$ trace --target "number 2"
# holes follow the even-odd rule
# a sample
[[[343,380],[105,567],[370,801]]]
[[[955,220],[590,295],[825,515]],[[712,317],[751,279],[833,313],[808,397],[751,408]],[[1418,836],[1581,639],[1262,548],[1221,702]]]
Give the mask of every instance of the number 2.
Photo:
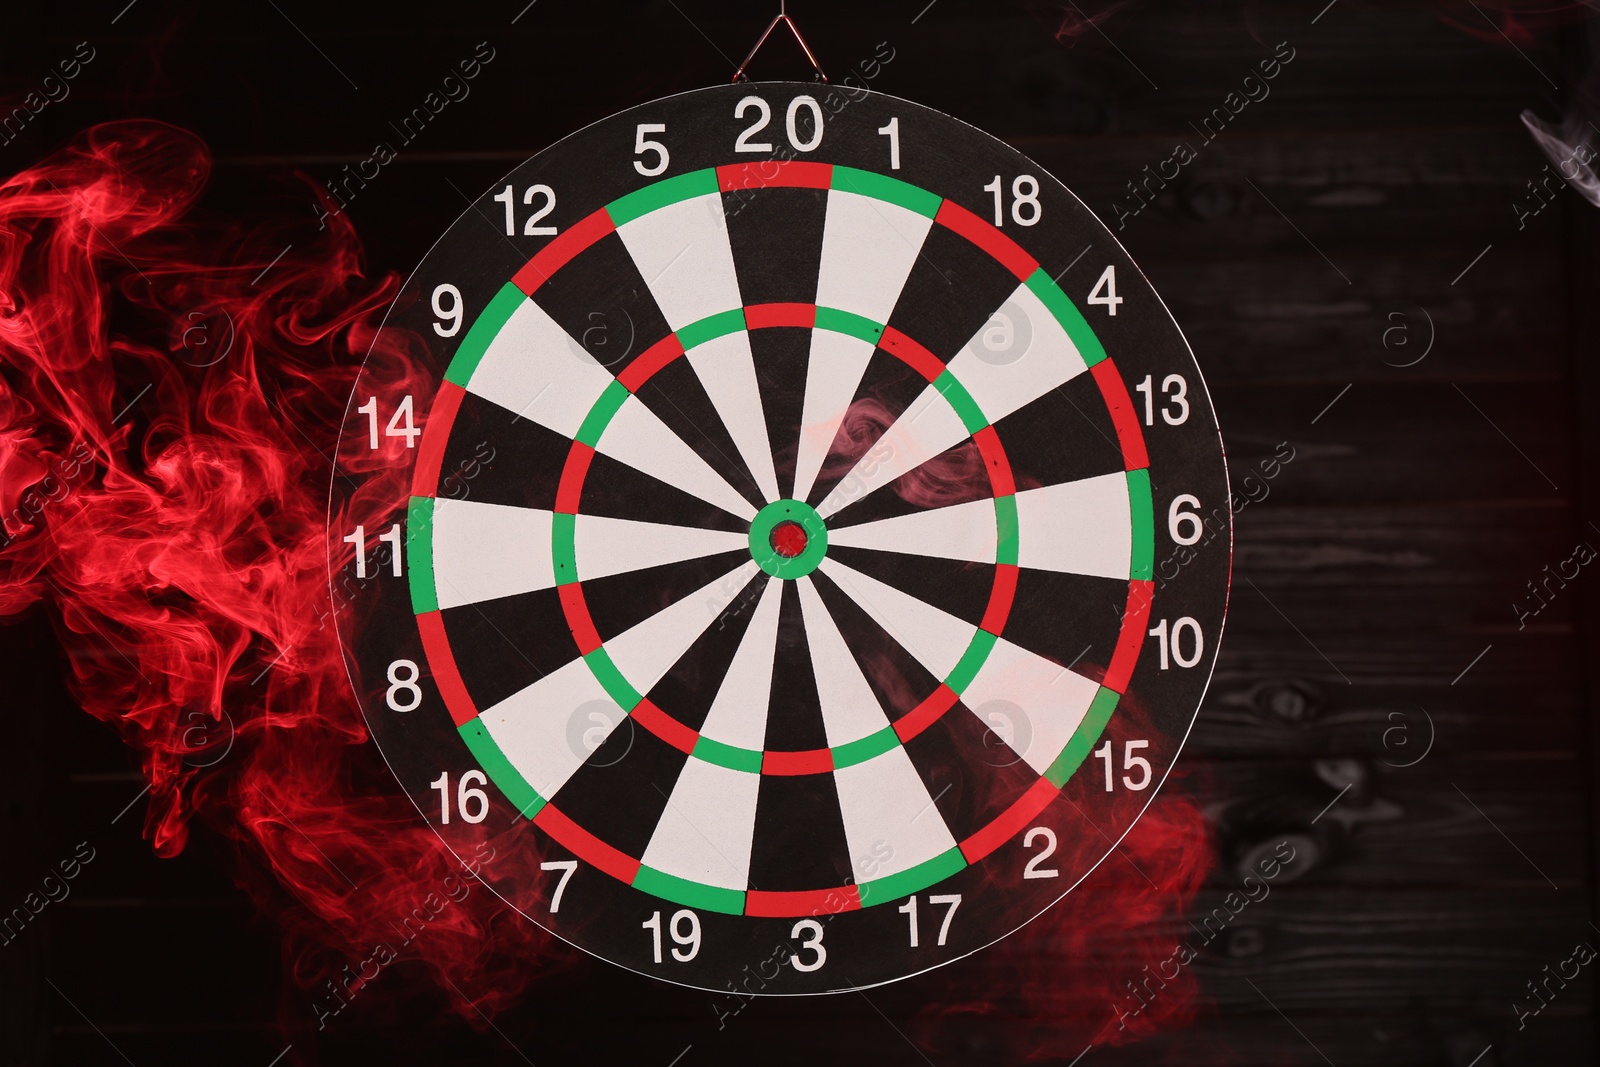
[[[757,121],[743,131],[735,141],[734,150],[738,152],[756,153],[773,151],[773,145],[769,142],[753,142],[748,139],[765,128],[771,122],[771,108],[763,98],[753,95],[742,98],[737,104],[734,117],[738,119],[743,118],[747,110],[754,106],[757,112]]]
[[[1031,848],[1036,839],[1043,839],[1045,848],[1030,859],[1024,868],[1022,878],[1027,879],[1042,879],[1059,877],[1059,870],[1054,868],[1043,868],[1039,865],[1054,854],[1058,844],[1057,838],[1053,830],[1044,826],[1030,828],[1023,840],[1023,848]]]

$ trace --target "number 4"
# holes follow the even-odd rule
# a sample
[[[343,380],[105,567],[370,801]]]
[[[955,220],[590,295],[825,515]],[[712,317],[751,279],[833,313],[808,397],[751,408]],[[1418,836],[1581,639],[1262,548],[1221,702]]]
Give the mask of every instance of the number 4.
[[[1104,305],[1109,315],[1113,316],[1117,315],[1117,308],[1124,300],[1117,295],[1115,269],[1114,265],[1108,265],[1101,275],[1087,300],[1088,305]]]

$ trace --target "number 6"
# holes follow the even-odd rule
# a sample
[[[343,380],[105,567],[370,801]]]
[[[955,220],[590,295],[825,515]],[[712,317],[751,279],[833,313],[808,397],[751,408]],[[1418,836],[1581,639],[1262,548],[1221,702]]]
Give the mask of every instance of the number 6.
[[[1198,498],[1190,494],[1181,494],[1174,498],[1169,509],[1168,524],[1170,537],[1177,545],[1184,546],[1192,545],[1198,542],[1204,531],[1204,527],[1197,512],[1182,510],[1185,505],[1197,509],[1200,505]],[[1179,531],[1185,525],[1191,532],[1186,536]]]

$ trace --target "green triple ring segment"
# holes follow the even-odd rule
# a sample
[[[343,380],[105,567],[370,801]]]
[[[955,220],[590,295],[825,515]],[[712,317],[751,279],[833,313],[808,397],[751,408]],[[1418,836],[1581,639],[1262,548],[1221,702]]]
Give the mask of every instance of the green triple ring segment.
[[[781,579],[795,579],[811,573],[821,562],[827,550],[827,531],[824,521],[814,508],[802,501],[793,499],[781,499],[765,505],[753,519],[749,534],[749,543],[752,557],[765,573]],[[770,537],[777,526],[786,521],[797,523],[804,531],[807,539],[804,551],[792,557],[784,556],[773,547]]]

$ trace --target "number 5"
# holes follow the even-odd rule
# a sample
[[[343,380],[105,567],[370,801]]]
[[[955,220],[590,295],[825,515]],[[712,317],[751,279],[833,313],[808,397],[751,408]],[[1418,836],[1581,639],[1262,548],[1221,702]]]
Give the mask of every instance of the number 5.
[[[641,155],[650,152],[656,153],[659,161],[653,166],[646,166],[642,159],[634,159],[633,165],[637,172],[644,176],[656,176],[662,174],[668,167],[670,160],[668,149],[661,142],[646,139],[646,133],[664,133],[667,128],[665,124],[657,123],[639,123],[636,129],[635,153]]]

